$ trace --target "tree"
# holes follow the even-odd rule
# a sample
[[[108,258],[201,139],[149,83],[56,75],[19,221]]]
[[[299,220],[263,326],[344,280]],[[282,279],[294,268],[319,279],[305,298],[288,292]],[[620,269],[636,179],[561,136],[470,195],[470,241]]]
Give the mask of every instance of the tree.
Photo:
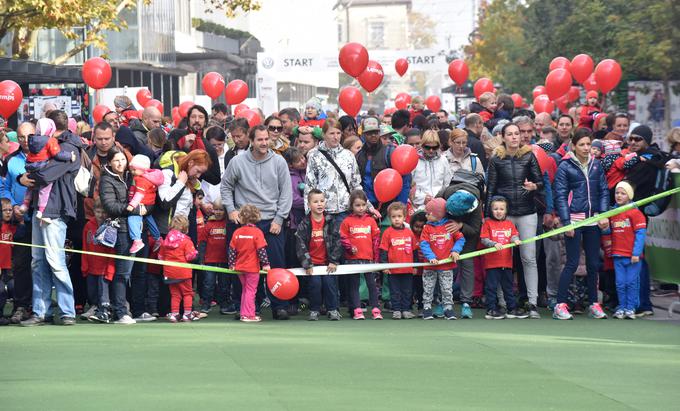
[[[421,13],[411,11],[408,14],[408,39],[410,47],[416,49],[423,49],[431,47],[435,42],[436,37],[435,30],[436,23],[432,21],[429,17]]]

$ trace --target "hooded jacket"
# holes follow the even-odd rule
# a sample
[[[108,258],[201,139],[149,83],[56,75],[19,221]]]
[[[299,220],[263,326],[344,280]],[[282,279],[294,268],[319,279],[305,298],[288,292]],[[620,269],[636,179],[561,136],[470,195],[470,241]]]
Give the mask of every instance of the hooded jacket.
[[[466,128],[464,129],[468,135],[468,147],[471,151],[477,155],[479,160],[481,160],[483,168],[486,170],[488,166],[488,161],[485,149],[480,137],[470,130]]]
[[[118,219],[119,225],[118,233],[128,233],[127,215],[139,215],[139,207],[137,207],[131,212],[127,212],[128,200],[128,192],[132,182],[132,175],[126,171],[122,177],[110,170],[109,166],[107,165],[102,168],[99,184],[99,194],[101,203],[109,218],[114,219]]]
[[[638,156],[645,158],[646,161],[639,161],[628,170],[625,177],[628,181],[632,183],[635,188],[635,196],[634,201],[648,197],[655,194],[655,184],[658,171],[663,169],[667,160],[670,158],[659,149],[658,145],[654,143],[649,146],[644,152],[638,154]]]
[[[145,126],[142,121],[136,119],[132,119],[130,123],[129,127],[133,133],[134,137],[138,140],[139,145],[146,146],[148,145],[148,134],[149,130]]]
[[[508,203],[508,215],[515,216],[529,215],[537,212],[534,199],[535,195],[543,192],[543,179],[538,162],[532,151],[532,147],[528,145],[519,148],[515,154],[511,156],[507,154],[506,147],[503,145],[496,148],[488,166],[487,175],[487,202],[486,207],[487,215],[490,215],[490,204],[492,197],[499,195],[505,197]],[[525,180],[535,183],[538,189],[529,192],[523,188]]]
[[[307,200],[307,196],[312,189],[318,189],[324,193],[326,198],[326,211],[331,214],[336,214],[348,211],[350,207],[349,198],[350,194],[334,166],[330,162],[319,150],[328,153],[342,171],[351,191],[356,190],[362,190],[360,171],[356,160],[351,151],[345,149],[341,146],[332,149],[327,147],[325,142],[321,142],[318,146],[309,151],[307,158],[307,169],[305,177],[304,204],[306,212],[309,211]]]
[[[466,214],[461,216],[452,216],[453,220],[462,223],[461,231],[466,240],[463,250],[463,253],[476,250],[482,224],[482,207],[479,190],[474,185],[467,183],[455,183],[441,190],[436,197],[447,199],[452,195],[459,190],[463,190],[472,194],[477,198],[478,202],[477,208]]]
[[[344,251],[341,243],[340,234],[340,226],[332,215],[326,214],[323,230],[323,236],[328,263],[339,265],[345,252]],[[298,225],[295,235],[296,241],[296,255],[303,268],[307,269],[313,266],[311,256],[309,252],[309,245],[311,240],[312,232],[311,214],[308,214]]]
[[[29,152],[27,156],[27,162],[26,167],[29,172],[37,169],[46,164],[46,162],[53,158],[59,161],[66,162],[71,162],[72,157],[70,152],[62,152],[59,143],[56,138],[43,135],[29,135],[28,142]]]
[[[577,214],[584,219],[609,210],[609,193],[604,171],[599,160],[590,158],[587,167],[587,176],[577,158],[568,153],[558,167],[553,186],[555,194],[554,202],[560,220],[563,225],[571,224],[572,216]]]
[[[143,204],[148,208],[155,206],[157,189],[164,181],[164,176],[161,170],[155,169],[151,169],[139,176],[134,176],[134,185],[130,188],[129,195],[131,200],[129,204],[136,208],[140,203]],[[135,197],[139,193],[141,193],[141,198],[135,198]]]
[[[168,234],[163,241],[160,248],[158,258],[163,261],[169,261],[186,263],[195,259],[198,254],[189,236],[177,230],[172,229]],[[164,266],[163,271],[165,278],[183,280],[192,278],[192,269],[188,268],[168,266]]]
[[[222,178],[221,189],[222,200],[229,214],[246,204],[253,204],[260,210],[262,220],[271,220],[280,226],[288,216],[292,205],[292,186],[288,167],[286,161],[280,156],[269,150],[263,159],[259,160],[255,159],[251,149],[231,160]]]
[[[415,186],[415,191],[413,205],[416,209],[420,209],[424,207],[425,199],[427,195],[434,197],[436,194],[450,183],[452,176],[452,170],[446,157],[438,152],[433,158],[427,159],[420,150],[418,163],[412,174],[413,182]]]
[[[463,159],[456,159],[450,149],[445,151],[443,156],[447,159],[452,173],[454,173],[460,169],[468,170],[482,175],[483,176],[485,175],[484,166],[481,161],[476,154],[471,151],[470,148],[466,147],[464,152]]]
[[[142,155],[148,156],[152,163],[155,161],[156,157],[155,153],[147,146],[139,142],[130,128],[123,126],[121,126],[118,130],[115,135],[115,140],[123,146],[127,148],[132,155],[142,154]]]

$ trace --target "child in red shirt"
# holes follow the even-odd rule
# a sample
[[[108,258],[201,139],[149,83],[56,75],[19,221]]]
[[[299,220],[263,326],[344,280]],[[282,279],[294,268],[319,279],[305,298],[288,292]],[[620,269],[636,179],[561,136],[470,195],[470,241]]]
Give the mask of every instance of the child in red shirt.
[[[156,201],[157,187],[162,184],[164,180],[164,176],[161,170],[150,168],[150,159],[144,155],[138,154],[133,157],[129,164],[129,168],[134,180],[134,184],[129,188],[129,202],[127,208],[130,212],[142,203],[146,207],[148,212],[145,216],[135,215],[130,214],[127,218],[129,233],[132,243],[130,250],[130,254],[135,254],[145,246],[142,240],[142,223],[145,222],[150,234],[155,240],[155,247],[160,247],[160,232],[156,223],[150,212]]]
[[[417,240],[413,232],[404,223],[407,210],[405,205],[400,202],[393,202],[386,210],[392,224],[383,233],[380,245],[380,263],[410,263],[414,262],[415,251]],[[384,274],[389,274],[389,284],[393,319],[411,319],[415,317],[411,311],[412,305],[413,267],[386,270]]]
[[[11,322],[5,317],[2,311],[8,298],[8,290],[13,289],[13,282],[11,278],[12,260],[12,245],[8,244],[0,243],[0,267],[1,271],[0,276],[0,325],[7,325]],[[10,200],[2,197],[1,202],[2,208],[2,223],[0,231],[0,240],[5,241],[12,242],[18,226],[13,221],[13,208]]]
[[[353,213],[342,222],[340,228],[341,242],[345,252],[345,259],[355,264],[366,264],[375,263],[379,259],[378,249],[380,241],[380,230],[375,220],[367,214],[367,198],[363,190],[354,190],[350,195],[350,206]],[[354,320],[361,320],[365,319],[360,305],[359,290],[360,281],[359,274],[349,274],[347,278],[349,290],[349,302]],[[383,319],[378,302],[378,292],[374,272],[364,273],[369,295],[369,302],[372,307],[372,319],[377,320]]]
[[[213,202],[213,214],[198,232],[198,240],[199,244],[205,244],[205,254],[203,258],[204,265],[227,268],[227,244],[226,221],[225,219],[226,211],[220,200]],[[207,317],[211,307],[211,303],[215,297],[220,307],[221,311],[227,311],[228,301],[227,294],[232,280],[238,281],[236,275],[218,273],[211,271],[205,271],[204,274],[201,300],[203,301],[200,311],[201,318]],[[215,293],[216,284],[217,282],[217,293]]]
[[[639,304],[639,278],[642,265],[640,261],[644,248],[646,233],[646,218],[639,209],[635,208],[609,218],[612,238],[612,253],[616,278],[616,283],[619,305],[613,317],[619,319],[635,319],[635,311]],[[615,191],[615,199],[617,206],[622,206],[631,202],[634,197],[634,191],[631,185],[626,181],[622,181],[617,184]]]
[[[420,247],[424,260],[430,262],[433,266],[426,267],[423,274],[423,320],[433,320],[432,302],[437,281],[439,282],[444,308],[444,317],[448,320],[454,320],[458,318],[454,315],[453,306],[452,288],[453,282],[453,270],[465,243],[465,238],[461,232],[449,233],[445,226],[450,221],[446,219],[446,201],[442,198],[435,198],[426,203],[427,223],[424,227],[420,237]],[[452,262],[439,263],[440,260],[451,258]]]
[[[506,219],[507,213],[507,201],[502,197],[497,197],[492,200],[490,205],[492,217],[485,220],[480,233],[480,241],[484,247],[495,247],[498,251],[484,256],[484,268],[486,272],[485,291],[487,310],[486,319],[527,318],[527,313],[516,307],[516,301],[513,286],[513,257],[511,248],[503,248],[507,244],[513,243],[519,247],[521,242],[517,228],[512,222]],[[506,314],[498,310],[497,303],[497,291],[499,283],[501,284],[508,311]]]
[[[198,321],[200,318],[199,314],[192,311],[194,294],[192,284],[192,268],[165,266],[163,268],[165,281],[169,286],[171,297],[171,312],[167,314],[167,319],[171,322],[175,323],[179,321],[180,306],[180,302],[183,302],[184,313],[180,321],[185,322]],[[170,230],[165,238],[162,242],[158,258],[164,261],[171,261],[185,263],[192,261],[197,257],[197,251],[194,246],[190,237],[185,234],[188,232],[189,222],[187,217],[179,215],[173,218],[169,228]]]
[[[260,269],[269,270],[270,268],[266,247],[267,243],[261,230],[254,225],[261,220],[259,209],[252,205],[244,205],[239,211],[238,217],[242,225],[234,233],[229,245],[228,258],[230,269],[240,271],[239,277],[242,287],[240,311],[240,321],[247,322],[260,322],[262,318],[256,315],[255,306],[255,301]]]
[[[88,297],[91,305],[96,307],[94,312],[90,315],[85,318],[91,322],[110,323],[110,310],[109,285],[115,273],[115,265],[114,258],[83,254],[81,260],[81,269],[82,273],[86,278]],[[85,226],[83,232],[83,251],[88,251],[109,254],[115,254],[113,248],[107,247],[99,244],[95,244],[94,238],[98,228],[103,224],[107,216],[98,197],[94,202],[93,210],[94,212],[94,218],[90,219]]]

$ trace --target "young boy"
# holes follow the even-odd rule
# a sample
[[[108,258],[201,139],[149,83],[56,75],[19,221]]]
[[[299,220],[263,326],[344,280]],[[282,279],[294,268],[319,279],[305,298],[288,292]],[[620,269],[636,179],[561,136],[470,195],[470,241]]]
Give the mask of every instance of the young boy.
[[[12,245],[8,244],[0,243],[0,267],[1,271],[0,276],[0,326],[9,324],[10,320],[4,317],[3,310],[10,291],[13,287],[12,272]],[[3,197],[0,201],[2,208],[2,225],[0,231],[0,240],[12,242],[17,230],[17,226],[13,221],[13,208],[10,200]]]
[[[380,245],[380,263],[409,263],[414,262],[415,249],[417,245],[416,237],[411,230],[404,223],[406,216],[406,206],[400,202],[394,202],[388,207],[387,212],[392,224],[383,233]],[[403,319],[411,319],[415,317],[411,311],[412,299],[413,268],[406,268],[385,270],[385,274],[390,274],[389,283],[392,311],[393,310],[392,318],[396,320]]]
[[[620,305],[613,316],[618,319],[634,319],[636,309],[639,304],[639,278],[642,265],[640,261],[644,247],[646,232],[646,219],[640,210],[634,208],[610,218],[610,226],[612,237],[612,250],[616,279],[616,288]],[[634,197],[633,187],[627,181],[622,181],[617,184],[615,191],[615,199],[617,206],[622,206],[631,202]]]
[[[198,232],[198,237],[199,243],[205,243],[205,253],[203,259],[204,265],[226,268],[227,264],[227,247],[226,224],[225,217],[226,211],[220,199],[212,203],[213,207],[213,214]],[[233,280],[238,283],[238,279],[235,275],[225,274],[219,274],[213,271],[205,271],[203,275],[203,283],[201,299],[202,303],[199,316],[203,318],[207,317],[211,307],[211,303],[214,297],[220,306],[220,311],[225,314],[228,314],[228,296],[229,288]],[[217,282],[217,294],[215,291]]]
[[[444,309],[444,315],[447,320],[453,320],[457,319],[453,311],[453,300],[452,295],[453,273],[460,253],[465,243],[465,239],[462,233],[458,231],[452,234],[447,231],[445,225],[449,222],[446,218],[446,201],[441,198],[436,198],[427,203],[426,210],[428,223],[424,227],[420,239],[420,246],[424,259],[436,266],[425,268],[423,275],[423,308],[423,320],[430,320],[434,318],[432,312],[432,300],[437,281],[439,281]],[[439,260],[451,258],[451,262],[440,264]]]
[[[305,108],[304,117],[299,121],[299,126],[321,127],[325,124],[325,119],[320,116],[322,108],[321,100],[317,97],[313,97],[305,103]]]
[[[115,264],[113,258],[84,254],[81,259],[81,270],[86,279],[88,298],[90,305],[90,309],[80,317],[86,319],[92,322],[110,323],[110,310],[109,285],[115,273]],[[94,240],[98,227],[103,224],[107,216],[98,197],[94,202],[94,218],[90,219],[85,226],[83,232],[83,251],[88,251],[100,253],[111,254],[115,253],[112,248],[101,245],[95,244]]]
[[[485,123],[492,119],[496,110],[497,106],[497,100],[495,94],[491,92],[486,92],[479,96],[479,102],[473,102],[470,106],[470,110],[471,112],[479,114],[483,121]]]
[[[297,256],[308,275],[312,274],[314,265],[327,265],[327,273],[330,274],[336,271],[344,252],[340,239],[340,232],[339,225],[333,216],[325,214],[326,199],[324,193],[317,189],[311,189],[307,196],[310,213],[299,222],[295,235]],[[319,275],[310,277],[309,286],[311,303],[308,321],[317,321],[321,307],[322,298],[325,303],[328,313],[329,320],[334,321],[340,320],[340,315],[338,309],[338,294],[337,277],[333,275]]]

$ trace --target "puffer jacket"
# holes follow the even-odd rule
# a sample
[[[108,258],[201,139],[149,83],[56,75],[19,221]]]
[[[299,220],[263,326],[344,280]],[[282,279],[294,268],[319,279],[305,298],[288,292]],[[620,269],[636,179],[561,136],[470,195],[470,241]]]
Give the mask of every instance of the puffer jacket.
[[[482,224],[482,204],[480,200],[476,209],[462,216],[457,216],[452,219],[463,224],[461,230],[465,238],[465,243],[462,252],[470,252],[476,250],[480,235],[480,231]],[[454,183],[443,189],[435,196],[446,200],[457,191],[463,190],[473,194],[479,201],[480,197],[480,193],[476,186],[468,183]]]
[[[553,186],[555,195],[554,202],[560,220],[563,225],[569,225],[573,214],[579,214],[582,218],[587,218],[599,213],[607,211],[609,207],[609,195],[607,183],[603,168],[599,160],[590,158],[587,166],[588,175],[586,175],[575,157],[568,153],[558,167]]]
[[[325,222],[323,230],[323,236],[326,249],[327,259],[328,263],[340,264],[344,251],[341,243],[340,234],[340,226],[332,215],[325,214]],[[313,266],[311,256],[309,252],[309,245],[311,238],[312,231],[311,214],[308,214],[298,225],[295,235],[296,241],[296,252],[298,259],[301,263],[302,267],[306,269]]]
[[[132,212],[127,212],[128,200],[128,194],[129,188],[132,184],[132,175],[126,171],[122,177],[112,171],[107,164],[102,169],[99,184],[99,197],[103,207],[109,218],[114,219],[118,218],[119,226],[119,233],[128,233],[127,217],[130,215],[139,215],[139,206],[134,208]]]
[[[198,254],[190,237],[180,231],[173,229],[168,234],[162,242],[158,256],[159,260],[175,262],[187,263],[194,260]],[[171,266],[164,266],[163,271],[165,278],[170,279],[177,279],[184,280],[192,278],[192,269],[188,268]]]
[[[495,196],[504,196],[508,203],[508,215],[515,216],[529,215],[537,212],[534,199],[535,195],[541,195],[544,189],[543,184],[543,179],[538,162],[532,151],[532,147],[529,145],[519,148],[515,155],[511,156],[507,154],[505,146],[503,145],[496,148],[492,157],[489,162],[487,173],[487,194],[486,213],[490,216],[490,201]],[[538,188],[533,191],[528,191],[523,188],[525,180],[535,183]]]
[[[308,162],[305,177],[304,199],[306,213],[308,209],[307,198],[310,190],[315,188],[321,190],[326,195],[326,211],[331,214],[349,211],[349,192],[335,168],[325,156],[319,151],[323,150],[330,155],[343,173],[351,191],[362,189],[360,173],[356,160],[351,151],[345,149],[340,146],[330,149],[322,141],[317,147],[309,151],[307,158]]]
[[[434,197],[439,191],[450,183],[452,176],[451,168],[447,159],[444,155],[437,153],[435,157],[428,159],[423,156],[421,151],[420,156],[417,166],[412,174],[415,187],[415,192],[413,202],[414,209],[422,209],[427,195]]]

